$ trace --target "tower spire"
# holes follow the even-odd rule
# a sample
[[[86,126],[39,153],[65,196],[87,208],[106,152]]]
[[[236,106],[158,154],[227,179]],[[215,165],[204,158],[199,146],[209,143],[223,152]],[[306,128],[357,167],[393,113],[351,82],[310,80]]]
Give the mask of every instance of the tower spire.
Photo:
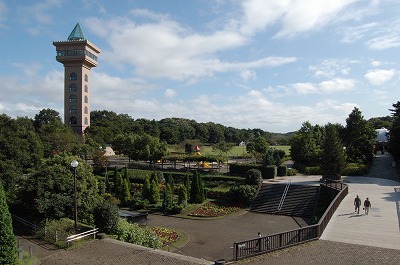
[[[85,38],[83,34],[82,30],[78,22],[70,34],[68,38],[69,41],[78,40],[85,40]]]

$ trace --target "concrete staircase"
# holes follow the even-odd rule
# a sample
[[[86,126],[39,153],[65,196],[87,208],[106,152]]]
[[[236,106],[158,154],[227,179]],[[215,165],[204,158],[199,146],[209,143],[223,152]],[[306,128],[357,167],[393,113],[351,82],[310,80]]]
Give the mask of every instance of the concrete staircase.
[[[320,190],[320,186],[296,185],[288,183],[288,184],[264,184],[261,187],[251,206],[250,211],[261,213],[274,214],[302,217],[303,218],[313,218],[318,201]]]

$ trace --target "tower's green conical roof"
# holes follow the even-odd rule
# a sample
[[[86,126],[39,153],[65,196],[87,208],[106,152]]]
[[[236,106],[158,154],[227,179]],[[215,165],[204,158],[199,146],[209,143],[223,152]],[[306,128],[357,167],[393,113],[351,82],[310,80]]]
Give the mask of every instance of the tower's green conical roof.
[[[79,23],[77,23],[73,30],[70,34],[68,38],[68,40],[85,40],[85,38],[82,31],[80,26]]]

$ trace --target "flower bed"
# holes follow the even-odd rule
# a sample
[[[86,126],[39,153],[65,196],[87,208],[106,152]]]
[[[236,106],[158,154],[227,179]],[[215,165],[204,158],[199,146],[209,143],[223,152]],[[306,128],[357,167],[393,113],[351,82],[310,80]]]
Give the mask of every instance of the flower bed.
[[[162,244],[164,245],[176,242],[177,241],[179,237],[178,233],[174,230],[161,227],[152,227],[151,230],[156,233],[157,237],[161,240]]]
[[[231,214],[239,210],[241,208],[237,207],[227,206],[213,202],[208,202],[195,210],[188,214],[189,216],[202,217],[217,217]]]

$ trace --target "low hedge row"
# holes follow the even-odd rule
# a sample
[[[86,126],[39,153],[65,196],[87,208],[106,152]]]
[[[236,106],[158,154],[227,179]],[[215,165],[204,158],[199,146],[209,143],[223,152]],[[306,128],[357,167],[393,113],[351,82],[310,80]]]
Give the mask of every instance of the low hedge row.
[[[277,175],[277,167],[275,166],[264,166],[260,164],[243,164],[236,163],[232,164],[229,164],[229,173],[232,175],[241,176],[245,176],[246,172],[251,169],[256,169],[260,171],[262,175],[263,179],[272,179],[276,177]]]

